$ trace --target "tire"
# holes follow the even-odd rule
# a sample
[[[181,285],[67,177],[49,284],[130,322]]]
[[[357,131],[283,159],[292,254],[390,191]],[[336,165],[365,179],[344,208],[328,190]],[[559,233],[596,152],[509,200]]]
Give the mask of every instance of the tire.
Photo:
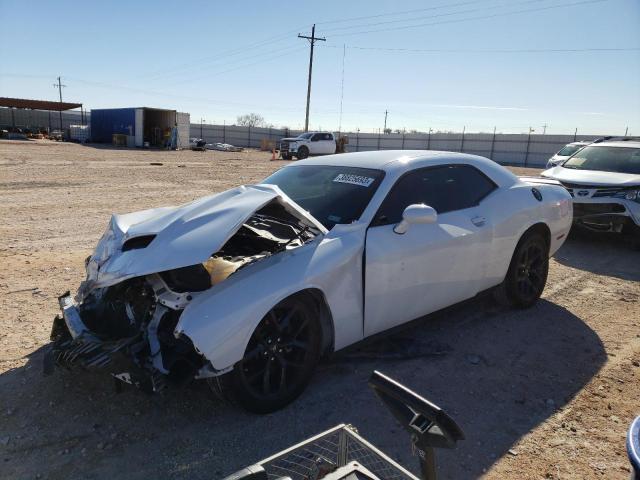
[[[517,308],[528,308],[535,304],[543,292],[547,280],[549,265],[549,247],[545,238],[540,233],[532,232],[524,235],[517,245],[511,260],[507,274],[503,283],[495,289],[494,296],[499,303],[508,304]]]
[[[213,378],[210,383],[215,392],[219,395],[251,412],[263,414],[279,410],[294,400],[303,392],[314,372],[320,357],[322,329],[319,320],[307,303],[296,297],[291,297],[278,304],[263,318],[250,339],[243,359],[235,364],[232,371],[220,377]]]
[[[282,154],[282,159],[285,160],[291,160],[292,156],[289,154]]]
[[[303,146],[298,149],[297,158],[300,159],[304,159],[308,157],[309,155],[309,151],[307,147]]]

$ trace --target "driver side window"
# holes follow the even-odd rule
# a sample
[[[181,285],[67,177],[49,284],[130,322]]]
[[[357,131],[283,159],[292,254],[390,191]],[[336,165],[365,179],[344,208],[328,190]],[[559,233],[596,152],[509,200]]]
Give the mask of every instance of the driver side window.
[[[311,141],[318,141],[322,139],[322,135],[324,134],[317,133],[312,136]]]
[[[497,188],[493,182],[476,168],[469,165],[448,165],[443,166],[424,168],[410,172],[398,180],[382,204],[374,220],[373,226],[395,224],[402,220],[402,213],[407,206],[414,204],[424,204],[433,207],[438,214],[469,208],[478,205],[480,201]]]

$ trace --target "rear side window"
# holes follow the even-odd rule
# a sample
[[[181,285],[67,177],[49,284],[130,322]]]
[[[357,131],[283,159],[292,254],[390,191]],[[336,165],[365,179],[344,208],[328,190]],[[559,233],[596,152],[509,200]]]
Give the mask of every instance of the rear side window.
[[[497,187],[488,177],[474,167],[467,165],[449,165],[438,167],[431,167],[410,172],[397,181],[378,211],[374,225],[396,224],[401,220],[404,209],[411,204],[425,204],[434,208],[440,214],[472,207],[476,205]]]
[[[557,154],[557,155],[564,156],[568,156],[572,155],[577,152],[583,148],[584,148],[584,145],[567,145],[561,149]]]

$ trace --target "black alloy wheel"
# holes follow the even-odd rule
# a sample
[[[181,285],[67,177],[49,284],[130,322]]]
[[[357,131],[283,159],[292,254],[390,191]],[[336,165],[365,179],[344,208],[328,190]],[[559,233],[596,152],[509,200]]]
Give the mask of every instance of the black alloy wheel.
[[[530,233],[521,239],[514,253],[504,285],[507,300],[513,305],[520,308],[526,308],[532,306],[540,297],[545,287],[549,268],[549,247],[544,237],[538,233]]]
[[[262,320],[251,337],[242,360],[235,365],[233,371],[224,376],[230,376],[230,385],[222,386],[223,389],[232,389],[232,399],[246,409],[256,413],[268,413],[282,408],[300,395],[308,383],[319,360],[321,345],[321,328],[318,321],[306,303],[295,297],[282,302],[271,310]]]

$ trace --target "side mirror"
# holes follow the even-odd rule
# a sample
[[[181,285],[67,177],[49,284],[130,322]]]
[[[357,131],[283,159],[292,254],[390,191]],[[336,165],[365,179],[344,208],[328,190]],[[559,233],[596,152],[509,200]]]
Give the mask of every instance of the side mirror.
[[[406,207],[402,214],[403,220],[394,227],[394,232],[398,234],[405,234],[411,224],[427,224],[436,223],[437,219],[437,213],[435,209],[429,206],[422,204],[414,204]]]

